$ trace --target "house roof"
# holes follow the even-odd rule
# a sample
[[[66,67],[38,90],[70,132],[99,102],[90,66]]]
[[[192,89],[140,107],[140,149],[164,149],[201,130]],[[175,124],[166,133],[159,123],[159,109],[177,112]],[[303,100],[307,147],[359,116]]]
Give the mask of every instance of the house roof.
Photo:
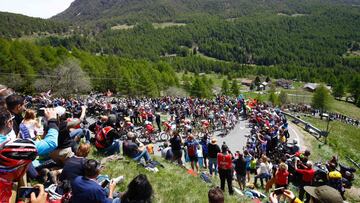
[[[306,83],[303,88],[307,88],[312,90],[316,90],[317,87],[319,87],[319,84],[317,83]],[[329,90],[331,90],[331,87],[329,86],[324,86]]]
[[[253,81],[249,79],[244,79],[240,81],[242,82],[240,83],[251,84]]]
[[[315,90],[318,86],[318,84],[316,83],[306,83],[303,88],[309,88],[307,89]]]

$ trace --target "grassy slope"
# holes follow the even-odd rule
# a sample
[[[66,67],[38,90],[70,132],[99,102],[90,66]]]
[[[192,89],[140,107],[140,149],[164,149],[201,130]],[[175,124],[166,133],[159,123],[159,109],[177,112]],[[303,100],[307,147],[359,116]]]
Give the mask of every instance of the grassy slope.
[[[150,172],[137,164],[133,161],[122,161],[124,160],[108,162],[103,170],[102,174],[106,174],[113,178],[122,175],[126,176],[125,183],[118,185],[117,191],[125,191],[128,184],[134,177],[141,173],[146,174],[153,187],[155,193],[154,195],[153,202],[160,203],[168,202],[177,203],[189,202],[190,203],[203,203],[208,202],[207,195],[208,191],[212,185],[209,185],[204,182],[198,177],[194,177],[188,174],[185,169],[183,169],[176,165],[155,157],[155,159],[163,164],[165,168],[158,167],[160,172],[156,173]],[[241,200],[234,196],[229,196],[227,192],[225,192],[225,202],[248,202],[250,200],[242,199]],[[102,158],[94,153],[90,156],[99,160]],[[216,184],[213,185],[219,185],[218,180],[215,180]]]
[[[311,137],[310,136],[309,140],[312,145],[313,155],[312,155],[314,160],[329,160],[332,155],[338,155],[340,159],[340,162],[345,163],[354,167],[354,165],[346,159],[346,156],[351,157],[354,161],[360,162],[359,145],[360,147],[360,129],[356,127],[345,124],[337,121],[334,121],[330,123],[329,129],[330,133],[328,139],[328,145],[321,145],[318,141]],[[315,118],[303,117],[303,119],[322,129],[326,129],[326,121]],[[355,181],[355,185],[360,188],[360,169],[357,172],[357,177]]]
[[[348,103],[343,101],[339,101],[334,99],[331,104],[331,111],[334,112],[339,113],[350,116],[351,117],[355,119],[360,119],[360,108],[355,106],[354,104]]]

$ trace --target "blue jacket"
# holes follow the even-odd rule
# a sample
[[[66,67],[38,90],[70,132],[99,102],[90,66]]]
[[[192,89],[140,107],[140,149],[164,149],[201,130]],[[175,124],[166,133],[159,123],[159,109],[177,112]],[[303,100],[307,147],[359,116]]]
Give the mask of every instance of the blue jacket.
[[[34,142],[37,150],[38,150],[38,155],[46,155],[50,153],[56,149],[58,145],[58,139],[59,131],[55,121],[49,121],[49,129],[47,134],[43,140],[37,141]],[[0,144],[4,142],[9,138],[1,134],[0,135]]]
[[[58,145],[58,137],[59,133],[57,129],[55,128],[50,128],[44,139],[39,141],[35,141],[35,145],[38,151],[38,155],[46,155],[50,153],[56,149]]]
[[[74,179],[75,180],[71,183],[73,196],[72,197],[72,202],[101,203],[112,203],[113,199],[107,198],[107,195],[105,189],[100,186],[99,184],[94,181],[82,176],[79,176]]]

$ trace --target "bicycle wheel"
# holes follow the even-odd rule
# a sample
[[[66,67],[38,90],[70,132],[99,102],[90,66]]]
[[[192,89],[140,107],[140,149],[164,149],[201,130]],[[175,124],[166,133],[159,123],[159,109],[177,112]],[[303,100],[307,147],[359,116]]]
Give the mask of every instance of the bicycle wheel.
[[[156,134],[153,133],[149,135],[149,139],[150,143],[151,143],[155,144],[158,140],[157,139]]]
[[[159,136],[161,141],[168,141],[169,139],[169,135],[167,133],[163,132],[161,132]]]
[[[141,135],[139,136],[138,137],[139,141],[143,143],[146,143],[148,140],[147,136],[146,138],[145,135]]]

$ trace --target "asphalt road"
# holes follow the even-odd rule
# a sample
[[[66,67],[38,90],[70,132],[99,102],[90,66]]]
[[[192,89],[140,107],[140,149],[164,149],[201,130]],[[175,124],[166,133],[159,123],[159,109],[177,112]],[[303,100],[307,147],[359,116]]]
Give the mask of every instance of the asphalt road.
[[[221,132],[217,131],[213,134],[217,140],[217,144],[221,147],[224,141],[226,144],[232,152],[238,151],[242,152],[247,140],[246,135],[250,135],[250,128],[246,127],[248,126],[248,121],[246,120],[240,120],[232,130],[225,136],[223,136]],[[296,138],[298,140],[299,144],[301,147],[301,149],[304,149],[303,142],[304,144],[303,137],[304,136],[302,133],[294,124],[289,121],[289,131],[290,135],[289,142],[293,142],[291,141]],[[159,147],[163,145],[163,142],[159,142],[154,145],[154,149],[155,155],[160,155],[159,148]],[[89,123],[95,122],[95,120],[90,118],[88,118]]]

